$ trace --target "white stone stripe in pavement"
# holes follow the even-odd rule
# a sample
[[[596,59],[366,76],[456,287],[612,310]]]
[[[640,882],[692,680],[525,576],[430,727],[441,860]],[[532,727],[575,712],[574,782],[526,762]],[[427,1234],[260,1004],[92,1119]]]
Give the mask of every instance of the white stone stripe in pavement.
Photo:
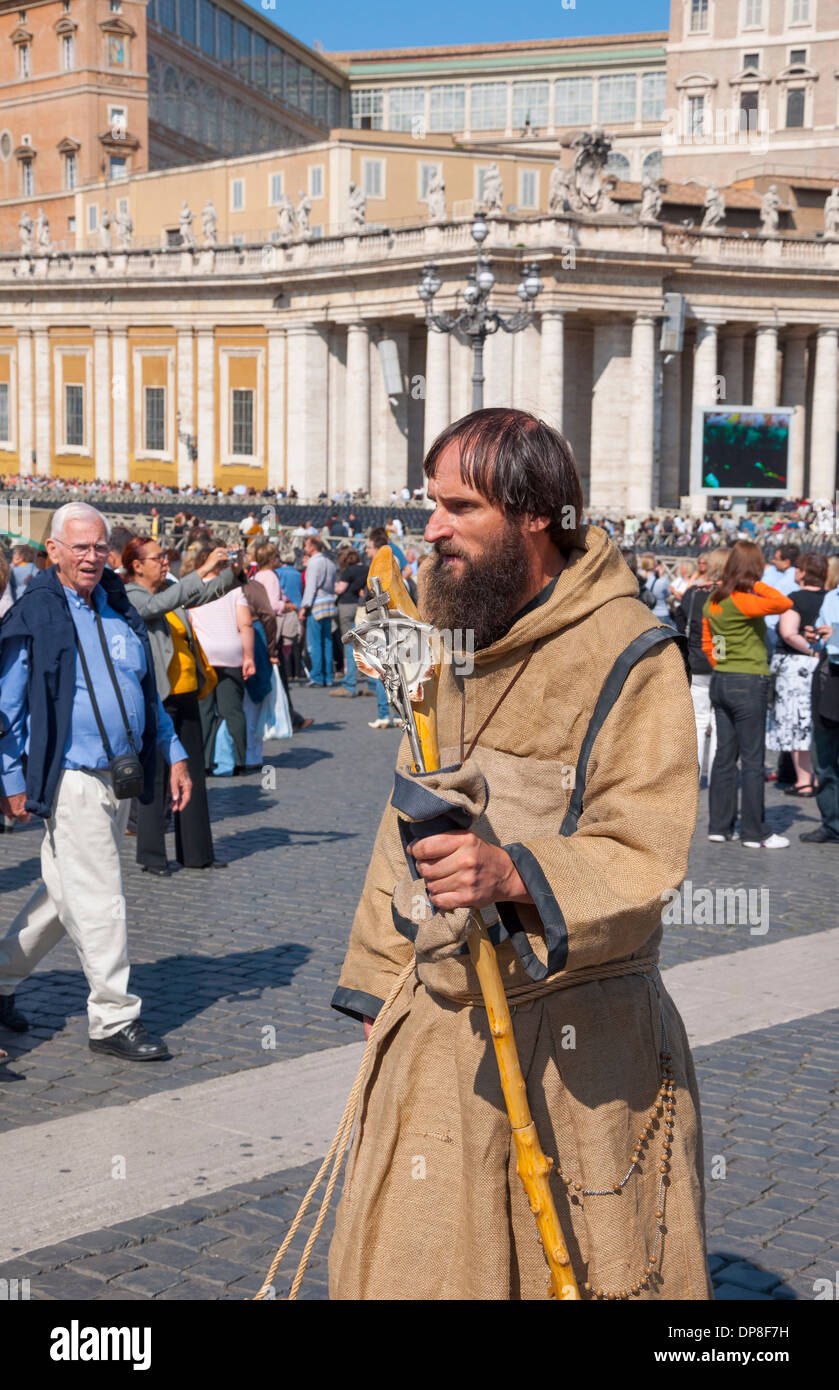
[[[0,1136],[0,1171],[3,1175],[3,1208],[0,1259],[181,1203],[241,1182],[310,1162],[326,1153],[360,1061],[363,1045],[355,1043],[313,1053],[118,1106],[97,1108],[80,1115],[22,1128]],[[681,1010],[692,1045],[699,1046],[839,1007],[839,928],[686,964],[664,972],[665,983]],[[124,1160],[125,1178],[112,1176],[120,1159]]]

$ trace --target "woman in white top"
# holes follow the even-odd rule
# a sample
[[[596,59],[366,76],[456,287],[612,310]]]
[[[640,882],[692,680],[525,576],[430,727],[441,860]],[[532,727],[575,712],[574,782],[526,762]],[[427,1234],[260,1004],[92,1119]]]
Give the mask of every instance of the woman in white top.
[[[253,621],[249,605],[241,589],[237,587],[216,601],[189,611],[191,623],[208,661],[216,670],[218,682],[213,698],[202,701],[200,706],[204,741],[205,766],[210,774],[213,770],[215,738],[220,720],[225,720],[233,742],[236,770],[246,767],[247,733],[244,708],[245,680],[255,674]],[[207,558],[208,551],[195,556],[198,566]]]

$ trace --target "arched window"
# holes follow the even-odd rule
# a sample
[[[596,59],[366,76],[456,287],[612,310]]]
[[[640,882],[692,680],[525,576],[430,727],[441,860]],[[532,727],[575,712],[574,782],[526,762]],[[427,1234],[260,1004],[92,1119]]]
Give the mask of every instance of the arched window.
[[[181,94],[180,83],[177,71],[173,66],[166,66],[163,79],[162,106],[162,114],[163,124],[174,130],[182,130]]]
[[[621,179],[628,179],[630,170],[630,161],[626,156],[613,150],[610,154],[607,161],[605,172],[614,174]]]
[[[184,87],[184,132],[188,137],[198,140],[200,136],[199,82],[194,78],[187,78]]]
[[[660,150],[650,151],[644,159],[642,167],[642,175],[648,175],[655,180],[662,176],[662,154]]]

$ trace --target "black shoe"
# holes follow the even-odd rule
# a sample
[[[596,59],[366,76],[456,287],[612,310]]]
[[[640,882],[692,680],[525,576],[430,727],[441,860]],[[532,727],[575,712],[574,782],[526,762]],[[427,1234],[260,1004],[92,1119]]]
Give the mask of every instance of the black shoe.
[[[799,839],[804,842],[821,843],[835,843],[839,844],[839,836],[835,836],[824,830],[823,826],[812,831],[800,834]]]
[[[148,1033],[139,1019],[135,1019],[119,1031],[103,1039],[89,1039],[89,1046],[92,1051],[110,1054],[124,1059],[142,1062],[166,1058],[169,1054],[166,1044],[160,1039]]]
[[[155,876],[167,877],[171,875],[171,871],[168,867],[162,867],[146,865],[142,865],[142,872],[151,874]]]
[[[14,993],[4,996],[0,996],[0,1025],[12,1031],[21,1033],[27,1031],[29,1027],[28,1019],[15,1007],[15,997]]]

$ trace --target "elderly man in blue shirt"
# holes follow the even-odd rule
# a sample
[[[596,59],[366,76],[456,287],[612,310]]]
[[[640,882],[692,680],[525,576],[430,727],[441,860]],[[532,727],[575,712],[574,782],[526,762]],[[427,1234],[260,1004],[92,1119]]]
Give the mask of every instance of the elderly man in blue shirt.
[[[129,992],[129,963],[119,853],[133,793],[145,803],[152,798],[157,749],[169,763],[173,808],[182,811],[192,791],[184,752],[158,696],[146,626],[128,600],[122,581],[107,567],[109,529],[105,518],[89,504],[71,503],[56,510],[46,548],[52,567],[32,578],[0,630],[0,808],[20,822],[40,815],[47,825],[41,851],[42,883],[0,943],[0,1024],[22,1033],[29,1025],[14,1003],[14,991],[66,932],[74,944],[89,985],[88,1008],[90,1049],[137,1062],[166,1057],[166,1043],[148,1033],[140,1021],[141,998]]]

